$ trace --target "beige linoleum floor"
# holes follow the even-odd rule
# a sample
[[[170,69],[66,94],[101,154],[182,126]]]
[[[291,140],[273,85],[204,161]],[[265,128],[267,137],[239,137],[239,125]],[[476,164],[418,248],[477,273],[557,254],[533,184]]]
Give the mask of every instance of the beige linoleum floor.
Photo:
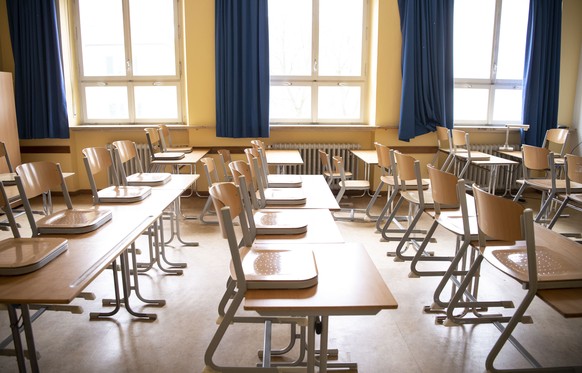
[[[168,275],[155,268],[139,278],[142,292],[148,298],[163,298],[168,303],[163,307],[145,306],[133,297],[132,304],[136,310],[157,313],[158,319],[153,322],[134,320],[124,309],[110,320],[89,321],[89,312],[111,309],[101,305],[101,299],[113,296],[111,270],[106,270],[86,290],[95,293],[97,299],[93,301],[78,299],[73,302],[85,309],[82,315],[60,312],[45,312],[33,325],[37,349],[41,356],[39,363],[42,372],[202,372],[204,368],[204,351],[216,328],[217,306],[227,279],[229,257],[226,242],[222,239],[217,225],[206,225],[194,219],[181,222],[183,239],[199,241],[199,247],[181,246],[176,239],[168,250],[169,260],[189,263],[182,276]],[[347,317],[331,317],[330,322],[329,346],[340,349],[340,359],[358,362],[358,372],[368,373],[381,372],[484,372],[486,355],[500,334],[493,325],[472,325],[448,327],[435,324],[435,315],[423,313],[423,306],[431,304],[438,277],[408,278],[409,263],[396,262],[386,256],[386,252],[395,248],[397,243],[381,243],[372,223],[338,222],[345,241],[362,242],[400,305],[398,309],[381,311],[377,316]],[[535,299],[528,313],[534,320],[533,324],[518,326],[515,335],[543,365],[582,364],[582,319],[564,319],[539,299]],[[251,365],[258,362],[257,353],[262,341],[262,327],[258,325],[233,325],[220,349],[224,363]],[[480,294],[485,297],[502,294],[504,298],[519,302],[524,292],[515,281],[498,273],[485,263],[482,272]],[[528,363],[509,344],[503,350],[498,360],[498,367],[528,367]],[[437,243],[430,245],[437,253],[452,253],[455,241],[450,234],[437,230]],[[565,231],[581,230],[580,213],[572,213],[573,217],[561,220],[556,230]],[[196,197],[182,203],[187,214],[198,214],[205,200]],[[16,372],[17,368],[14,357],[0,356],[0,372]],[[8,336],[8,318],[5,311],[0,311],[0,338]],[[275,331],[275,346],[284,344],[288,329],[277,327]],[[75,197],[76,206],[91,203],[87,195]],[[537,208],[539,195],[531,194],[527,201]],[[367,199],[349,198],[357,205],[366,205]],[[146,243],[140,239],[137,246],[146,250]],[[427,219],[420,224],[427,228]],[[0,231],[0,238],[9,234]]]

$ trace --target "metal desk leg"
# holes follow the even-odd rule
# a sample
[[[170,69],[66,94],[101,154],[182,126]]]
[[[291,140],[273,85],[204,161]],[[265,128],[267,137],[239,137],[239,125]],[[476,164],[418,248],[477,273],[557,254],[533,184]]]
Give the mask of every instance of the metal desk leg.
[[[180,196],[174,202],[174,211],[172,211],[170,216],[171,228],[172,233],[170,239],[164,243],[169,244],[174,238],[174,236],[178,238],[179,242],[187,246],[197,246],[200,244],[197,242],[187,242],[182,239],[180,233],[180,225],[179,225],[181,213],[181,209]],[[188,219],[190,217],[183,217]]]
[[[20,331],[18,325],[18,318],[16,312],[15,305],[7,304],[7,308],[9,316],[12,335],[19,372],[25,372],[27,371],[25,362],[24,357],[24,353],[21,340]],[[36,358],[36,356],[33,357]]]

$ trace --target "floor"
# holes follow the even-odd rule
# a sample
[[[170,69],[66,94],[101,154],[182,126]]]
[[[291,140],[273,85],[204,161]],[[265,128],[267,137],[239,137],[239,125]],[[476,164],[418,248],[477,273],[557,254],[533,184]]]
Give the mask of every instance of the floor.
[[[204,224],[197,220],[186,220],[181,224],[183,239],[199,241],[199,247],[184,246],[175,242],[168,250],[169,260],[187,262],[188,266],[182,275],[168,275],[155,268],[139,278],[144,296],[166,299],[165,307],[148,307],[134,299],[135,309],[158,313],[158,319],[152,322],[135,320],[124,310],[111,320],[89,321],[89,312],[109,309],[102,306],[100,299],[112,296],[111,270],[104,271],[86,290],[94,293],[98,300],[90,301],[79,299],[73,303],[85,309],[82,315],[60,312],[47,312],[34,323],[35,341],[41,357],[39,361],[42,372],[205,372],[204,355],[208,343],[216,329],[217,307],[227,279],[229,258],[226,241],[222,239],[217,225]],[[374,316],[352,317],[333,317],[330,321],[330,347],[339,348],[339,360],[358,362],[358,372],[481,372],[485,370],[485,358],[500,332],[492,325],[472,325],[447,327],[435,324],[435,315],[423,313],[423,306],[430,305],[438,277],[408,278],[409,263],[395,262],[385,254],[396,247],[396,243],[381,242],[372,222],[338,222],[345,240],[362,242],[400,305],[397,310],[385,310]],[[515,335],[543,365],[582,364],[582,319],[564,319],[537,298],[528,311],[535,323],[518,326]],[[252,365],[257,362],[257,350],[261,349],[262,329],[259,325],[237,325],[232,326],[221,348],[224,363]],[[514,281],[484,264],[481,279],[480,295],[486,297],[500,294],[518,303],[525,292]],[[504,348],[498,360],[498,367],[529,367],[528,363],[509,345]],[[454,238],[445,232],[437,231],[437,242],[429,247],[437,253],[453,253]],[[556,230],[566,232],[580,229],[582,214],[570,211],[570,218],[560,220]],[[183,200],[184,213],[195,215],[201,211],[205,199],[194,197]],[[0,372],[16,372],[17,368],[14,357],[0,356]],[[0,312],[0,334],[3,338],[9,334],[6,312]],[[288,332],[286,328],[278,327],[274,331],[276,344],[283,345]],[[529,194],[525,201],[535,209],[539,204],[539,194]],[[347,200],[357,207],[365,206],[369,199],[352,197]],[[91,203],[87,195],[74,197],[75,207]],[[137,246],[146,250],[145,241],[139,241]],[[423,220],[420,225],[427,228],[429,220]],[[0,232],[0,238],[7,236],[8,232]]]

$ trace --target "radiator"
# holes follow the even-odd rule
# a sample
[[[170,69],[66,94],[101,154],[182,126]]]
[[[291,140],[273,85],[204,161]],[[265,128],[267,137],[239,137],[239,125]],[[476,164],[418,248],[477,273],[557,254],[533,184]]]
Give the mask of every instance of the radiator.
[[[485,186],[489,184],[489,167],[481,167],[474,165],[470,165],[465,176],[465,179],[472,181],[478,185]],[[500,157],[502,156],[496,152],[503,145],[495,144],[479,144],[475,145],[471,144],[471,150],[489,154]],[[505,190],[505,183],[508,177],[507,173],[511,171],[506,167],[500,167],[498,173],[496,189],[499,190]],[[511,175],[510,186],[511,190],[515,188],[515,182],[518,171],[516,165],[513,168],[513,174]],[[512,144],[513,148],[519,148],[519,144]]]
[[[134,158],[124,164],[124,170],[126,175],[130,175],[136,173],[140,171],[138,164],[138,158],[141,163],[141,169],[145,172],[149,171],[151,163],[150,150],[148,144],[136,144],[137,151],[138,157]],[[113,178],[112,174],[113,170],[109,169],[108,180],[111,186]],[[111,149],[111,145],[107,145],[108,148]]]
[[[270,149],[298,149],[305,164],[297,166],[286,166],[286,173],[293,174],[322,174],[323,170],[323,166],[321,163],[318,150],[322,150],[329,154],[330,158],[334,156],[342,156],[344,163],[344,169],[347,171],[355,172],[357,165],[357,159],[350,150],[360,149],[360,144],[344,143],[278,143],[270,145]]]

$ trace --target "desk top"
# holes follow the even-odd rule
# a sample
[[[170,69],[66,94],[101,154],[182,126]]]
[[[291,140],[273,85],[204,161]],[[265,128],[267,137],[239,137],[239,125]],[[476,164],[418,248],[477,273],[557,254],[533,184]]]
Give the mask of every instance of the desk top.
[[[331,212],[327,209],[283,209],[279,210],[282,214],[287,214],[303,223],[307,223],[307,232],[300,234],[278,235],[257,235],[254,243],[273,243],[282,244],[286,243],[293,244],[318,243],[341,243],[345,242],[339,229],[333,218]]]
[[[194,165],[210,151],[210,148],[204,149],[194,148],[191,153],[186,153],[184,157],[180,159],[176,160],[152,160],[151,162],[152,164],[175,165],[182,165],[187,164]]]
[[[350,150],[354,155],[366,163],[371,165],[378,164],[378,160],[377,151],[375,150]]]
[[[292,206],[292,208],[309,209],[327,209],[335,211],[339,211],[340,207],[333,194],[329,186],[322,175],[301,175],[302,185],[301,189],[303,190],[306,197],[306,203],[302,205]],[[290,205],[268,205],[267,208],[272,209],[270,208],[285,209],[290,208]]]
[[[398,304],[363,246],[358,243],[346,243],[344,244],[328,244],[304,245],[304,247],[314,251],[318,273],[318,284],[310,288],[289,290],[248,290],[245,297],[244,309],[255,311],[262,315],[306,316],[317,315],[371,315],[376,314],[383,309],[396,309]]]
[[[522,158],[522,154],[521,150],[506,151],[498,150],[497,151],[498,153],[507,156],[520,162],[521,162]],[[559,165],[563,165],[565,161],[565,158],[556,156],[554,156],[554,164]]]
[[[294,149],[276,150],[270,149],[266,149],[265,154],[268,165],[289,166],[296,165],[303,165],[304,162],[298,149]]]

